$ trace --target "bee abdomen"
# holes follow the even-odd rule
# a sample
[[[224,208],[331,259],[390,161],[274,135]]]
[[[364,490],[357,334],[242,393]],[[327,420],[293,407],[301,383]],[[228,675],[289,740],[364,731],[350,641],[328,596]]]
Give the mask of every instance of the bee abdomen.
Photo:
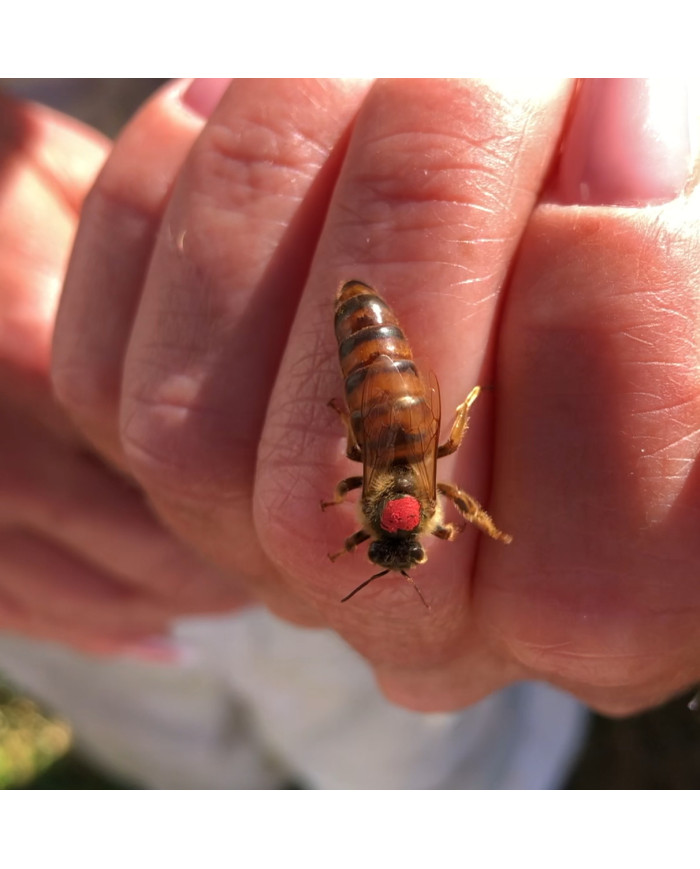
[[[336,299],[335,328],[342,370],[346,378],[357,368],[371,364],[378,356],[386,356],[393,360],[412,360],[412,355],[410,347],[394,313],[380,296],[368,286],[358,281],[350,281],[342,286]]]

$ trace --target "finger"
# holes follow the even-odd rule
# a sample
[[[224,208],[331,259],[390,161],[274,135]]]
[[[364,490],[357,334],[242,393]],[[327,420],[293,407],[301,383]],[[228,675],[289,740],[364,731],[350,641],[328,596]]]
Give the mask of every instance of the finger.
[[[255,588],[278,613],[282,604],[274,569],[258,544],[250,508],[256,454],[267,401],[342,154],[343,139],[366,87],[362,83],[271,81],[242,81],[232,84],[190,154],[165,217],[166,232],[160,236],[126,361],[121,435],[130,467],[168,521],[218,564],[254,578]],[[290,617],[317,618],[288,599],[284,612]]]
[[[22,167],[31,167],[35,175],[41,177],[52,190],[55,198],[76,214],[80,211],[85,196],[101,167],[109,149],[109,142],[101,133],[75,119],[38,104],[15,100],[5,94],[0,94],[0,172],[5,176],[9,176]]]
[[[0,523],[30,531],[80,556],[129,589],[143,593],[169,613],[186,613],[228,611],[240,607],[247,599],[242,589],[236,587],[235,579],[207,565],[160,525],[147,506],[141,493],[87,452],[74,449],[57,440],[43,427],[15,412],[5,410],[0,413],[0,453],[4,456],[5,467],[0,480]]]
[[[317,503],[348,470],[338,424],[324,405],[342,389],[333,337],[333,297],[342,281],[355,277],[379,289],[393,305],[418,357],[428,360],[439,376],[446,418],[489,368],[499,292],[520,236],[541,185],[566,107],[567,83],[548,83],[537,93],[524,93],[515,86],[453,81],[378,82],[360,112],[273,395],[260,451],[256,500],[259,534],[268,541],[276,561],[286,566],[296,586],[315,601],[350,642],[380,668],[436,668],[455,662],[472,641],[468,629],[469,573],[477,539],[464,534],[459,545],[436,544],[416,580],[433,608],[428,614],[404,579],[395,574],[378,580],[343,606],[339,599],[368,574],[367,562],[358,553],[330,567],[325,555],[358,526],[343,508],[322,516]],[[479,466],[488,469],[488,451],[476,404],[463,462],[479,454]],[[479,495],[486,478],[478,473],[459,478]],[[440,478],[450,473],[450,461],[439,463]]]
[[[50,344],[57,301],[75,228],[77,205],[97,172],[106,151],[106,143],[96,132],[39,106],[15,102],[0,96],[0,182],[3,194],[0,198],[0,264],[2,348],[0,354],[0,390],[4,396],[65,435],[67,426],[54,407],[48,382]]]
[[[115,580],[113,576],[56,544],[24,529],[5,528],[0,531],[0,584],[4,597],[22,607],[26,612],[35,613],[43,620],[66,627],[72,626],[78,635],[82,633],[81,625],[90,625],[92,630],[105,632],[109,635],[132,633],[136,635],[160,634],[167,632],[172,615],[161,604]]]
[[[205,116],[226,84],[218,81],[209,87],[209,103],[203,99],[201,82],[191,87],[187,81],[178,81],[162,88],[124,129],[85,204],[64,288],[54,336],[52,377],[56,394],[85,435],[118,465],[124,467],[118,435],[118,408],[123,359],[153,246],[171,187],[188,151],[205,123]],[[188,94],[194,86],[193,99],[188,101]]]
[[[428,713],[465,709],[494,693],[518,681],[529,678],[528,670],[510,658],[485,647],[481,636],[472,632],[471,641],[462,644],[451,660],[440,663],[438,658],[421,662],[412,661],[406,666],[380,662],[374,667],[378,685],[388,699],[397,705],[419,712]]]
[[[524,238],[504,320],[499,367],[501,378],[494,507],[516,536],[517,559],[510,561],[497,551],[483,551],[475,597],[480,617],[511,655],[535,673],[562,684],[605,711],[630,711],[658,701],[700,679],[700,589],[697,582],[700,476],[698,472],[700,397],[697,357],[700,233],[700,205],[697,191],[660,207],[615,208],[620,189],[612,167],[597,164],[576,183],[602,205],[587,208],[550,205],[538,208]],[[692,165],[687,145],[679,149],[675,98],[663,103],[670,128],[660,128],[630,95],[609,113],[610,92],[602,97],[607,116],[599,124],[590,119],[586,135],[611,138],[610,152],[618,159],[622,141],[632,142],[626,156],[638,163],[627,176],[642,178],[635,196],[640,203],[665,186],[651,176],[665,161],[644,161],[643,155],[669,141],[666,189],[679,193]]]
[[[96,627],[89,624],[60,624],[33,611],[31,606],[26,608],[4,594],[4,590],[0,589],[0,631],[31,638],[41,641],[58,643],[92,655],[106,656],[125,655],[151,661],[162,661],[177,660],[177,650],[169,646],[168,641],[150,636],[144,637],[127,630],[121,634],[108,635],[102,627]]]

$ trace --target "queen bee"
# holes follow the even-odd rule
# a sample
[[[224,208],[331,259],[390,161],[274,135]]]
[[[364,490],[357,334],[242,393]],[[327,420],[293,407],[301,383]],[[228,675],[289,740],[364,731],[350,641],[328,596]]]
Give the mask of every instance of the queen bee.
[[[323,508],[342,503],[350,491],[362,488],[359,510],[362,528],[346,539],[343,550],[329,557],[334,560],[369,539],[368,560],[384,569],[363,582],[342,600],[347,601],[369,583],[393,570],[400,573],[412,584],[425,606],[430,608],[407,570],[428,560],[420,538],[427,533],[451,542],[464,527],[444,521],[438,493],[452,501],[462,517],[493,538],[509,544],[511,536],[499,530],[479,502],[453,484],[436,482],[436,461],[458,450],[467,427],[469,409],[481,390],[475,386],[458,409],[448,439],[439,446],[440,418],[439,386],[433,374],[427,379],[418,372],[409,344],[392,310],[376,291],[358,280],[343,283],[338,292],[335,307],[335,328],[348,410],[331,401],[347,428],[347,457],[364,465],[362,475],[348,477],[337,484],[333,500],[321,502]]]

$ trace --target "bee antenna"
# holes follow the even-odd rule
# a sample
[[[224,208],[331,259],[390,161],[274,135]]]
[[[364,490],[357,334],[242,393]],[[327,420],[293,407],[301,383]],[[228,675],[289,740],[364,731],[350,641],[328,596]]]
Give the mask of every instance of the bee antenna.
[[[349,594],[340,601],[345,602],[354,596],[358,592],[366,586],[373,580],[377,578],[381,577],[387,574],[390,571],[387,569],[372,576],[367,580],[362,583],[357,587]]]
[[[417,593],[425,607],[429,610],[431,609],[430,605],[428,604],[415,581],[403,570],[400,570],[401,574],[406,578],[413,587]]]

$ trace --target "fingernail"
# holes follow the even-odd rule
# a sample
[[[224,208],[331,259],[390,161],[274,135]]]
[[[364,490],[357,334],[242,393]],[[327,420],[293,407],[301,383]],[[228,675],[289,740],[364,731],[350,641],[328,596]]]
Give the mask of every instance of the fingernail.
[[[183,103],[192,111],[205,118],[210,117],[230,83],[231,79],[200,78],[202,79],[193,79],[184,92],[182,98]]]
[[[568,129],[564,138],[553,193],[555,200],[564,204],[638,206],[669,201],[679,195],[687,183],[692,167],[687,86],[681,79],[584,79],[580,83]]]
[[[196,658],[196,652],[191,648],[179,642],[167,637],[154,636],[125,644],[119,649],[122,655],[151,663],[167,663],[184,665],[194,663]]]

